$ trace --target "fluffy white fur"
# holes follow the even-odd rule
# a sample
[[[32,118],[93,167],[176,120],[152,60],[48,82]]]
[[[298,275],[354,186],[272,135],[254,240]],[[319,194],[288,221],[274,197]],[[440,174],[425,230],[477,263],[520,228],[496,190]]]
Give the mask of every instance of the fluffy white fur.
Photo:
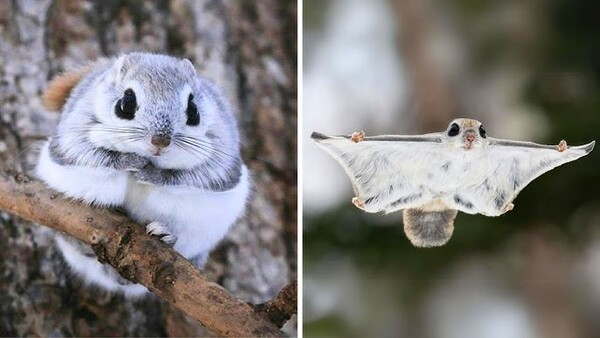
[[[80,200],[86,203],[101,206],[119,206],[123,204],[130,174],[126,172],[106,168],[75,166],[61,166],[54,162],[50,157],[48,148],[50,141],[46,141],[42,147],[36,168],[36,176],[41,179],[52,188],[63,193],[67,196]]]
[[[188,187],[166,186],[154,186],[140,183],[130,178],[124,205],[130,217],[142,224],[147,224],[152,221],[160,222],[169,228],[171,234],[178,238],[173,248],[187,258],[192,258],[200,255],[205,256],[225,234],[229,228],[244,211],[246,202],[250,188],[250,183],[247,168],[243,166],[241,182],[232,190],[221,192],[214,192]]]

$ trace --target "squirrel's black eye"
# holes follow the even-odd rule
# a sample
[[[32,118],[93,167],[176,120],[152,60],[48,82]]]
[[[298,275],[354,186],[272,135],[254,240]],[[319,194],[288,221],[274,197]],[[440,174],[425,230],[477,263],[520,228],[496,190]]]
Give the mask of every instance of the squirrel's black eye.
[[[196,104],[193,101],[194,96],[191,93],[188,100],[188,106],[186,112],[187,116],[187,120],[186,124],[192,126],[196,126],[200,123],[200,118]]]
[[[452,137],[458,135],[460,129],[458,125],[459,124],[453,123],[450,128],[448,132],[448,135]]]
[[[486,132],[482,125],[480,125],[479,130],[480,135],[482,138],[486,138]]]
[[[115,113],[119,118],[131,120],[134,118],[137,107],[136,96],[132,89],[128,89],[124,92],[124,96],[118,100],[115,106]]]

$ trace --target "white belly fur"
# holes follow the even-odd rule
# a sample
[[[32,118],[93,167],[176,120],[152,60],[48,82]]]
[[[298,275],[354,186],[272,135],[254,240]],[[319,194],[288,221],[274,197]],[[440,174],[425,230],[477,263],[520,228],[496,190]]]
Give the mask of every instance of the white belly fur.
[[[243,166],[240,182],[234,189],[223,192],[214,192],[188,187],[164,186],[156,186],[139,183],[130,178],[125,199],[124,207],[131,218],[144,225],[154,221],[158,221],[165,224],[178,239],[173,248],[187,258],[209,252],[223,237],[231,225],[241,216],[244,211],[250,188],[250,182],[247,168]]]

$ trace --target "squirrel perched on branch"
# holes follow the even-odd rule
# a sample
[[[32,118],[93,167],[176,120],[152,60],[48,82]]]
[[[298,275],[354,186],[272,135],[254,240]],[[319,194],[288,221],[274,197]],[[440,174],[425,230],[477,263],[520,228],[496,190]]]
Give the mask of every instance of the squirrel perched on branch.
[[[103,59],[57,78],[51,82],[44,95],[46,109],[62,112],[55,133],[44,144],[36,168],[36,175],[48,185],[70,197],[98,206],[123,208],[132,219],[146,225],[147,232],[158,237],[201,268],[205,265],[209,253],[244,211],[250,188],[248,171],[240,156],[239,137],[236,121],[231,108],[215,85],[198,75],[191,62],[164,55],[133,53],[116,58]],[[67,236],[57,235],[56,243],[70,267],[88,283],[133,297],[144,295],[148,289],[123,279],[112,267],[99,263],[89,246]]]

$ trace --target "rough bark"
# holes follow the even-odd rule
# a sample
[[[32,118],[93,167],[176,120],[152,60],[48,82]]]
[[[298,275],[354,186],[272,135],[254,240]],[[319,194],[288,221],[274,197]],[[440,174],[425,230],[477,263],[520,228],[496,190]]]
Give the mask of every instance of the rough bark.
[[[209,260],[205,275],[245,301],[256,304],[268,301],[296,275],[296,3],[285,1],[198,1],[174,0],[148,1],[126,0],[92,1],[59,0],[0,1],[0,166],[17,171],[28,171],[35,162],[37,143],[52,133],[58,115],[43,111],[40,96],[48,80],[57,73],[95,58],[137,50],[165,53],[191,59],[199,71],[225,89],[238,113],[243,139],[243,155],[253,174],[255,189],[247,214],[228,234]],[[205,329],[169,305],[151,296],[139,301],[133,301],[87,288],[66,269],[52,243],[53,232],[13,217],[6,213],[0,213],[0,238],[4,246],[0,254],[0,335],[30,335],[51,336],[74,335],[155,335],[207,335]]]
[[[269,318],[271,322],[275,323],[278,327],[282,327],[286,321],[290,319],[292,315],[297,313],[297,282],[294,281],[283,288],[274,299],[262,304],[256,305],[255,308]]]

